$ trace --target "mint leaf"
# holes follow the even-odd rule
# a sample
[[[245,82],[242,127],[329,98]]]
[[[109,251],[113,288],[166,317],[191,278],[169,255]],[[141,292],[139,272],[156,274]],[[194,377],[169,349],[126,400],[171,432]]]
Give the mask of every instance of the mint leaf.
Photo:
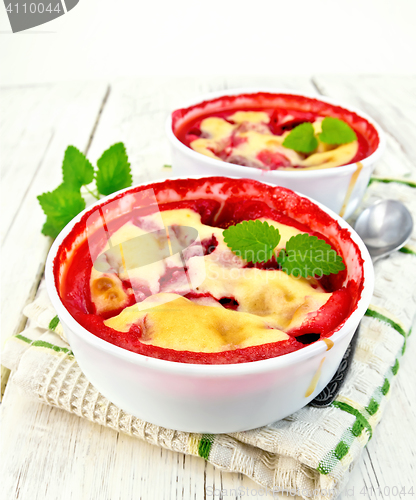
[[[123,143],[116,143],[104,152],[97,162],[98,170],[96,176],[96,181],[98,192],[104,195],[108,195],[114,192],[132,185],[132,178],[125,147]]]
[[[94,175],[94,171],[93,167],[83,153],[73,146],[68,146],[65,152],[62,168],[63,174],[63,180],[65,185],[74,189],[75,190],[79,190],[81,186],[89,184],[93,181]]]
[[[342,259],[331,246],[323,240],[305,233],[294,236],[287,241],[285,250],[280,251],[277,261],[281,266],[284,272],[295,277],[307,277],[328,275],[333,273],[335,274],[346,268]]]
[[[72,190],[64,184],[62,184],[52,192],[46,192],[37,197],[47,219],[42,229],[42,233],[53,238],[55,238],[66,225],[69,222],[85,208],[85,202],[81,195],[78,191]]]
[[[246,261],[255,263],[270,260],[273,255],[273,250],[278,244],[281,238],[279,230],[274,227],[269,225],[266,221],[262,222],[259,220],[250,220],[234,225],[223,231],[224,241],[231,250]]]
[[[303,153],[309,153],[315,150],[318,146],[318,142],[315,136],[313,125],[309,122],[306,122],[299,125],[292,130],[283,141],[283,146],[290,149]]]
[[[60,224],[50,217],[47,217],[46,221],[43,226],[41,231],[45,236],[49,236],[54,239],[56,238],[60,231]]]
[[[353,129],[345,122],[339,119],[331,117],[325,117],[322,122],[322,131],[319,136],[320,141],[329,144],[344,144],[352,142],[358,139]]]

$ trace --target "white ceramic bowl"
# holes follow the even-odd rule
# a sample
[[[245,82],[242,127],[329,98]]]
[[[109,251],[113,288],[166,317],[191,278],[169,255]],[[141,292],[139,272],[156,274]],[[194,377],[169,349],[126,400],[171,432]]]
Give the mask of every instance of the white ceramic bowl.
[[[294,352],[277,357],[248,363],[217,365],[187,364],[152,358],[126,350],[105,341],[86,330],[71,315],[63,304],[57,290],[53,269],[55,259],[60,273],[65,267],[67,259],[80,241],[80,237],[74,241],[67,256],[58,253],[62,243],[85,214],[89,214],[93,208],[109,200],[113,200],[112,209],[116,215],[131,208],[126,207],[120,194],[135,189],[129,188],[101,200],[77,216],[59,235],[52,246],[46,264],[46,282],[48,292],[79,365],[91,383],[112,402],[124,410],[146,421],[169,428],[185,431],[203,433],[226,433],[253,429],[283,418],[304,406],[324,388],[334,374],[353,335],[370,302],[374,280],[372,263],[365,246],[359,237],[343,219],[321,205],[317,205],[348,231],[360,251],[350,250],[344,256],[349,274],[354,276],[361,273],[364,278],[362,293],[355,309],[330,338],[335,344],[330,351],[322,340]],[[321,374],[312,393],[306,396],[316,373],[321,368]],[[353,263],[360,259],[359,254],[364,261],[362,267]]]
[[[173,112],[166,122],[166,133],[171,144],[173,173],[178,176],[204,176],[209,175],[234,176],[253,179],[278,185],[297,191],[320,202],[346,219],[355,211],[363,197],[376,161],[381,155],[385,146],[385,136],[380,126],[364,113],[334,100],[325,98],[321,96],[297,93],[289,90],[261,88],[242,88],[208,94],[194,101],[185,104]],[[258,168],[242,166],[211,158],[195,151],[181,142],[174,133],[172,117],[174,113],[181,112],[200,104],[209,105],[205,109],[209,111],[222,109],[208,102],[222,97],[255,94],[262,92],[273,95],[281,94],[304,97],[312,102],[325,103],[342,108],[342,111],[348,111],[367,121],[370,126],[372,134],[378,135],[378,146],[372,154],[359,162],[329,169],[288,171],[281,170],[265,171]],[[327,111],[322,114],[334,115]],[[306,102],[303,106],[307,106],[311,104]]]

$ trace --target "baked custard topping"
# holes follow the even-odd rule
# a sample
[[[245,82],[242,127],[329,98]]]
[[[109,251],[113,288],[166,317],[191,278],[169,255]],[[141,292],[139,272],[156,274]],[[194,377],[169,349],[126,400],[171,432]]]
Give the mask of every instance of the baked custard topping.
[[[326,292],[315,278],[296,278],[276,269],[263,269],[247,266],[247,262],[233,253],[224,242],[222,228],[205,225],[201,221],[201,215],[191,209],[184,208],[163,211],[158,214],[127,222],[115,232],[96,260],[90,274],[91,299],[98,313],[119,312],[103,322],[106,326],[119,332],[137,331],[138,338],[144,344],[182,351],[214,353],[288,340],[291,330],[298,328],[317,313],[333,294]],[[276,253],[291,237],[303,232],[293,227],[263,217],[268,223],[279,229],[281,237]],[[173,253],[176,238],[189,239],[182,228],[194,228],[199,236],[199,241],[191,242],[182,253]],[[163,237],[163,232],[157,230],[156,217],[161,215],[165,228],[173,228],[169,238]],[[145,235],[147,244],[135,252],[134,245],[126,245],[122,242],[140,241]],[[161,255],[160,251],[168,257],[152,262],[152,255]],[[207,242],[214,242],[204,256],[201,251]],[[130,305],[133,294],[137,303]],[[182,261],[184,257],[186,264],[186,273]]]
[[[146,299],[140,303],[125,309],[120,315],[105,321],[106,325],[118,331],[128,332],[132,324],[139,325],[143,331],[141,342],[161,347],[183,351],[206,352],[218,352],[285,340],[290,337],[281,330],[271,328],[264,319],[253,314],[239,312],[226,309],[218,303],[218,307],[199,304],[180,296],[176,295],[174,301],[158,303],[165,300],[164,294],[157,294]]]
[[[290,132],[286,131],[279,135],[274,135],[269,125],[271,119],[268,113],[260,111],[238,111],[225,118],[215,116],[204,118],[199,125],[201,136],[188,144],[192,149],[209,157],[231,163],[268,170],[283,168],[287,170],[299,169],[306,170],[337,167],[351,162],[358,152],[358,140],[349,143],[336,146],[319,141],[317,149],[310,154],[302,154],[283,146],[283,142]],[[317,135],[322,131],[321,124],[324,117],[317,117],[312,124]],[[294,117],[287,115],[286,119],[289,123]]]

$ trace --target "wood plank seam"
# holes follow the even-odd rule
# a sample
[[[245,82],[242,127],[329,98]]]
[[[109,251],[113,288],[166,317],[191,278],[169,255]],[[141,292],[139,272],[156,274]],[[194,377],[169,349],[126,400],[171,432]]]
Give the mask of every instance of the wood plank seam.
[[[85,156],[87,156],[89,150],[93,140],[104,109],[108,100],[109,96],[111,92],[111,85],[108,85],[106,92],[104,96],[93,127],[91,134],[90,134],[88,142],[84,151]]]

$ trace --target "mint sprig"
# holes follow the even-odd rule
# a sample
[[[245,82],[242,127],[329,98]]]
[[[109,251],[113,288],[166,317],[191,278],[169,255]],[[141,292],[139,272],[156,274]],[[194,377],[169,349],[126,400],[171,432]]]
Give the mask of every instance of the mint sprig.
[[[290,237],[284,249],[280,250],[276,260],[286,274],[296,277],[311,277],[336,274],[346,268],[341,258],[332,247],[323,240],[305,233]],[[227,245],[235,254],[240,256],[246,261],[255,263],[266,262],[272,258],[274,251],[281,239],[279,229],[269,225],[266,221],[250,220],[231,226],[223,231],[224,240]]]
[[[275,227],[271,226],[265,221],[256,220],[254,221],[246,221],[230,227],[223,232],[224,240],[226,244],[230,247],[235,254],[247,261],[256,263],[270,260],[273,254],[273,250],[278,244],[281,238],[279,231]]]
[[[52,192],[46,192],[37,197],[44,212],[47,216],[47,219],[42,229],[42,233],[55,238],[59,233],[62,228],[80,212],[85,208],[86,204],[79,191],[73,190],[64,184],[62,184]]]
[[[132,182],[131,172],[125,147],[123,143],[117,143],[112,146],[102,154],[101,158],[97,162],[98,170],[96,176],[96,182],[98,191],[104,195],[108,195],[123,188],[131,186]]]
[[[321,121],[322,132],[318,134],[319,140],[324,143],[332,145],[339,145],[349,143],[357,140],[356,132],[344,121],[333,117],[326,117]],[[286,148],[294,150],[301,153],[311,153],[318,147],[318,141],[313,126],[310,122],[306,122],[297,126],[287,135],[282,144]]]
[[[328,144],[332,144],[337,145],[349,143],[357,140],[356,132],[351,128],[348,124],[342,120],[332,117],[325,117],[322,122],[321,126],[323,131],[319,134],[320,141]]]
[[[331,246],[324,241],[314,236],[305,233],[293,236],[287,241],[285,249],[280,251],[277,260],[284,272],[295,277],[304,277],[304,278],[316,276],[321,277],[324,275],[336,274],[346,268],[341,258]]]
[[[282,144],[285,147],[303,153],[309,153],[313,151],[317,148],[318,144],[318,140],[315,136],[315,132],[313,126],[310,122],[306,122],[297,126],[287,135]]]
[[[82,152],[73,146],[68,146],[65,152],[62,168],[63,176],[63,183],[66,187],[71,188],[75,191],[79,189],[84,185],[90,184],[94,178],[94,169],[92,165]]]
[[[120,189],[131,186],[132,178],[125,147],[123,143],[117,143],[105,151],[97,162],[96,170],[82,152],[73,146],[68,146],[65,152],[62,167],[63,183],[53,191],[44,193],[37,198],[47,218],[42,230],[43,235],[55,238],[68,222],[84,209],[86,204],[80,189],[84,186],[86,191],[97,199],[100,199],[100,195],[108,195]],[[96,179],[96,190],[91,190],[88,186]]]

